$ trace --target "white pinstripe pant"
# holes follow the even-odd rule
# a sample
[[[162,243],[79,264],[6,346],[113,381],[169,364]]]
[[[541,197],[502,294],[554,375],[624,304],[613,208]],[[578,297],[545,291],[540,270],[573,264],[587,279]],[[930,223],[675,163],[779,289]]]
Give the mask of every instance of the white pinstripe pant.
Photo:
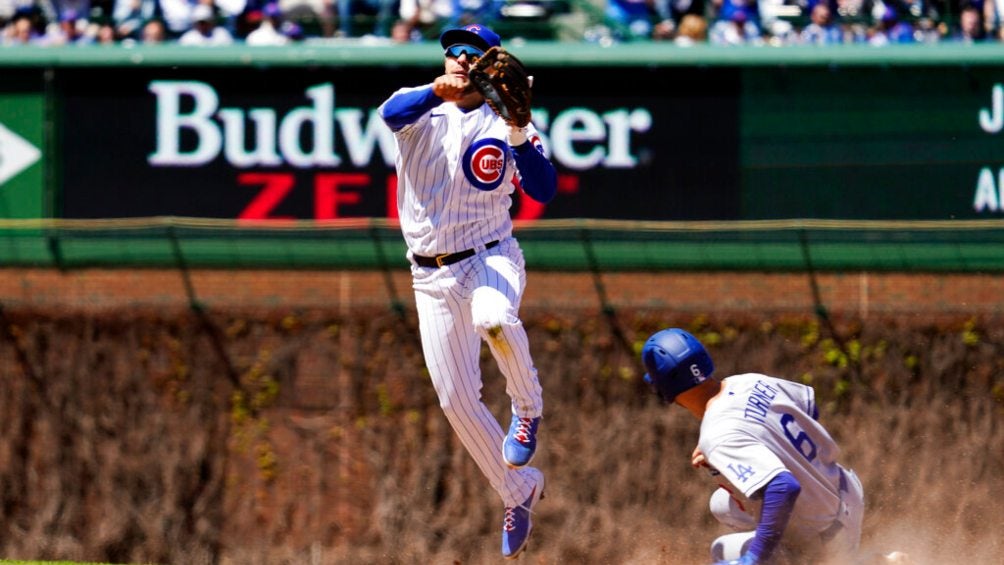
[[[506,433],[481,398],[482,378],[480,366],[480,341],[485,340],[506,380],[506,390],[512,402],[512,412],[521,417],[541,416],[543,406],[542,391],[530,353],[526,332],[518,316],[518,310],[525,284],[525,265],[522,252],[514,238],[508,238],[492,249],[484,250],[472,257],[442,268],[425,268],[413,266],[412,271],[421,338],[426,363],[443,411],[469,453],[507,506],[514,506],[526,501],[539,478],[539,471],[530,467],[512,471],[503,461],[501,447]]]

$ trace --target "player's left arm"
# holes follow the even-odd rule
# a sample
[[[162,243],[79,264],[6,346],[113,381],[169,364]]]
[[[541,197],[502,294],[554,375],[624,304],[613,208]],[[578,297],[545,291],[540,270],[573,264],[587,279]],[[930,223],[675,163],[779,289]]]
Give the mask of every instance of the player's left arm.
[[[749,498],[761,498],[762,505],[754,539],[747,551],[738,562],[744,565],[751,565],[767,562],[776,550],[787,527],[801,488],[799,481],[784,465],[779,458],[763,445],[739,436],[725,439],[716,445],[696,450],[692,457],[692,462],[695,466],[708,464],[717,469],[740,491]]]
[[[778,546],[787,526],[796,502],[802,488],[796,477],[787,471],[782,471],[771,480],[762,490],[762,504],[760,518],[757,525],[755,536],[747,551],[755,559],[754,563],[767,563]]]
[[[755,534],[745,553],[735,560],[719,561],[714,565],[755,565],[768,563],[779,545],[801,490],[800,482],[789,471],[783,471],[774,477],[762,490],[762,507]]]
[[[542,147],[534,144],[530,139],[532,132],[529,127],[521,128],[511,126],[508,136],[508,141],[513,150],[513,154],[520,178],[520,185],[527,194],[536,201],[546,204],[554,198],[557,190],[557,175],[554,166],[544,154]]]
[[[395,132],[415,122],[425,114],[443,102],[442,98],[437,95],[432,84],[423,87],[402,89],[395,93],[378,108],[378,113],[390,129]]]

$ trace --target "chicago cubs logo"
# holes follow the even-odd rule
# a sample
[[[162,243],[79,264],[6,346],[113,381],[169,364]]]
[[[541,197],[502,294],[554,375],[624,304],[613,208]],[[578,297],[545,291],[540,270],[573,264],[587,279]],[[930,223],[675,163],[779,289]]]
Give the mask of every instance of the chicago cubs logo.
[[[508,156],[506,144],[501,139],[487,138],[476,141],[467,149],[462,158],[463,171],[467,180],[476,188],[483,191],[490,191],[499,187],[502,182]]]

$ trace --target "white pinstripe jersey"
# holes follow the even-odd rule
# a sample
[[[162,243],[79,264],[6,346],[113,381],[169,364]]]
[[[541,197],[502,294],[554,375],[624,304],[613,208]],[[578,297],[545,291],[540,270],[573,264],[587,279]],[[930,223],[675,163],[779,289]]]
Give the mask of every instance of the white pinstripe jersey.
[[[506,143],[508,127],[486,104],[465,113],[453,103],[443,103],[394,133],[398,147],[396,163],[398,172],[397,205],[402,231],[409,250],[416,254],[428,256],[470,249],[511,235],[512,223],[510,214],[516,169],[511,149]],[[393,96],[429,87],[429,86],[399,89]],[[531,124],[528,137],[535,142],[538,137]]]
[[[812,417],[815,401],[813,388],[801,384],[754,373],[723,378],[723,392],[709,407],[702,419],[699,446],[709,464],[731,483],[729,490],[743,501],[746,508],[755,508],[758,503],[751,503],[749,497],[764,486],[781,471],[787,470],[797,478],[802,488],[793,511],[792,521],[819,531],[831,525],[840,505],[839,493],[840,471],[836,461],[839,454],[839,448],[824,427]]]

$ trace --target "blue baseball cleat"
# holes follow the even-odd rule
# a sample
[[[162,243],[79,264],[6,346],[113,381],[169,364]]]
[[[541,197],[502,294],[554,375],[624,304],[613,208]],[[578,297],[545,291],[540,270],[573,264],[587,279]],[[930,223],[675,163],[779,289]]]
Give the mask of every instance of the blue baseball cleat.
[[[523,467],[531,461],[535,453],[536,447],[536,434],[541,418],[520,418],[513,415],[510,427],[502,445],[503,459],[507,465],[513,468]]]
[[[505,508],[502,536],[502,554],[507,559],[513,559],[519,556],[526,547],[532,530],[532,518],[533,508],[543,496],[544,481],[541,473],[540,478],[529,497],[519,506]]]

